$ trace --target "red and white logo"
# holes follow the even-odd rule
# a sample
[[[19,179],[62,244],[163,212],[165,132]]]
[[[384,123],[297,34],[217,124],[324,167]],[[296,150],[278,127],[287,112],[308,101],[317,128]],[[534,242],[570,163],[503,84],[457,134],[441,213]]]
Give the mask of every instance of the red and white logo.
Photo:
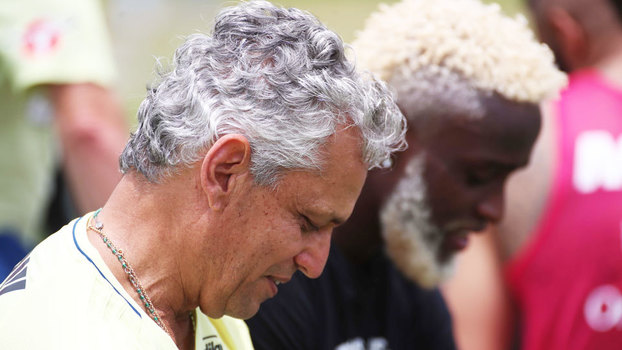
[[[60,22],[47,19],[36,19],[28,25],[22,39],[22,45],[24,53],[29,56],[41,56],[52,52],[57,49],[58,46],[64,31],[63,26]]]

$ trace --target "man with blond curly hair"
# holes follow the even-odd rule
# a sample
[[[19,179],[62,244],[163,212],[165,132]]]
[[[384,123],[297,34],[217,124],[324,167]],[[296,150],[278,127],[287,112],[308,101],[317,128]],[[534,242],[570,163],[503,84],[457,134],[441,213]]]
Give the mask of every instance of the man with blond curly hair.
[[[248,322],[255,347],[259,349],[454,349],[451,321],[442,297],[435,287],[449,276],[456,253],[467,245],[468,235],[500,220],[503,214],[503,187],[509,174],[526,165],[540,126],[539,103],[557,92],[566,82],[566,76],[555,67],[552,52],[545,46],[538,43],[522,17],[514,19],[502,15],[499,6],[483,4],[477,0],[404,0],[392,5],[384,5],[370,17],[354,44],[359,65],[377,74],[396,91],[398,104],[410,124],[407,138],[410,148],[394,159],[393,172],[377,171],[370,174],[350,221],[336,231],[333,248],[323,275],[315,282],[296,274],[292,283],[281,287],[279,297],[266,303],[258,315]]]

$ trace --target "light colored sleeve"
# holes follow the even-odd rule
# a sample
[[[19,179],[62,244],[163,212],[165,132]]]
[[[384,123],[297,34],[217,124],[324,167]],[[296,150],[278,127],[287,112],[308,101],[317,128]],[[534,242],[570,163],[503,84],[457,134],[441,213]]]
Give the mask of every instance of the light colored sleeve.
[[[252,350],[253,347],[248,328],[245,322],[242,320],[227,316],[224,316],[218,319],[210,318],[203,314],[198,307],[196,310],[196,337],[195,348],[200,349],[214,348],[219,347],[224,350]]]

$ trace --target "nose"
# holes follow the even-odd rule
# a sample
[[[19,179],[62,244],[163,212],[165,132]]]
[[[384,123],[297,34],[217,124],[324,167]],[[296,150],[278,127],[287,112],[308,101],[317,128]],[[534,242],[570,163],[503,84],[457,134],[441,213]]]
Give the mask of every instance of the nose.
[[[308,278],[316,278],[320,276],[325,266],[328,257],[330,246],[332,229],[328,229],[313,233],[312,233],[305,237],[307,241],[304,250],[294,257],[294,261],[298,269],[304,273]]]
[[[503,190],[494,193],[488,196],[478,204],[478,212],[480,216],[484,218],[487,222],[494,223],[498,223],[502,219],[504,212],[504,199]]]

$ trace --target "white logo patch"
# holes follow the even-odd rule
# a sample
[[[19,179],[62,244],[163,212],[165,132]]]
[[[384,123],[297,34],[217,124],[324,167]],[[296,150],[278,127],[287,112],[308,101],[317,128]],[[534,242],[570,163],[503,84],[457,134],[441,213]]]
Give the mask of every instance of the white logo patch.
[[[622,136],[618,136],[617,141],[608,131],[599,130],[582,132],[577,138],[575,146],[573,177],[573,184],[576,190],[581,193],[591,193],[601,188],[606,191],[622,190]]]
[[[622,320],[622,295],[618,289],[612,285],[603,285],[594,289],[587,298],[584,307],[584,314],[586,322],[594,331],[601,332],[606,332],[617,326],[619,330],[622,325],[620,324]]]

